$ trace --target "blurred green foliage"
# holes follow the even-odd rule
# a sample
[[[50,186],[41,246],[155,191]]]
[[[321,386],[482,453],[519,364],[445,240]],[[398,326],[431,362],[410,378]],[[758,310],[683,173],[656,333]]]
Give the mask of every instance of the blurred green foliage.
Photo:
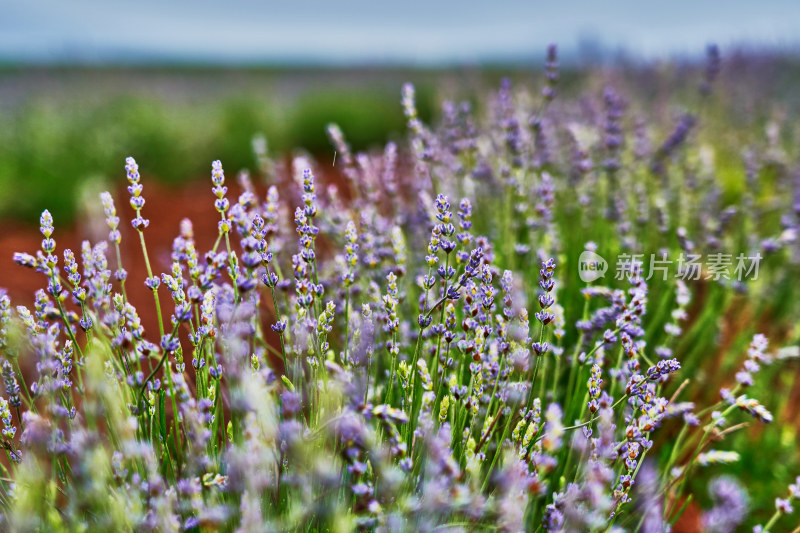
[[[355,151],[369,148],[405,134],[405,124],[400,103],[400,88],[403,81],[415,82],[419,117],[430,123],[442,96],[481,102],[475,96],[494,90],[503,76],[536,88],[541,82],[541,66],[532,69],[499,65],[438,71],[391,69],[230,69],[194,67],[100,68],[66,67],[23,68],[0,65],[0,204],[0,217],[32,218],[48,207],[61,222],[74,217],[79,184],[91,177],[118,184],[126,155],[135,156],[147,177],[174,183],[207,176],[211,160],[220,159],[231,172],[254,166],[251,143],[254,134],[265,134],[273,155],[282,155],[300,147],[325,160],[333,154],[324,129],[331,121],[339,124]],[[746,186],[741,153],[755,137],[763,142],[769,121],[800,110],[800,97],[795,89],[800,73],[800,63],[791,57],[744,58],[733,55],[726,57],[725,71],[733,81],[706,103],[698,101],[695,80],[698,67],[677,62],[652,65],[622,65],[617,69],[562,69],[557,100],[600,96],[605,85],[614,85],[630,98],[627,117],[655,118],[654,124],[674,124],[674,114],[682,108],[698,111],[704,140],[712,145],[726,202],[736,202]],[[799,134],[796,128],[783,128],[779,142],[792,156]],[[653,142],[660,143],[669,135],[669,131],[650,131]]]
[[[141,162],[143,175],[173,183],[206,176],[211,160],[220,159],[232,172],[255,166],[251,144],[253,136],[261,133],[267,138],[271,152],[279,156],[299,147],[321,156],[332,150],[324,128],[332,121],[341,125],[354,149],[365,149],[402,135],[405,125],[397,84],[393,89],[366,87],[356,89],[315,87],[304,91],[292,100],[249,89],[213,100],[181,99],[177,102],[156,96],[133,92],[101,97],[92,93],[52,99],[49,95],[27,98],[14,108],[0,111],[0,211],[0,217],[34,218],[46,207],[62,222],[74,217],[80,184],[88,178],[99,176],[110,183],[124,174],[124,157],[131,155]],[[423,86],[418,92],[420,114],[424,120],[430,120],[435,93]]]

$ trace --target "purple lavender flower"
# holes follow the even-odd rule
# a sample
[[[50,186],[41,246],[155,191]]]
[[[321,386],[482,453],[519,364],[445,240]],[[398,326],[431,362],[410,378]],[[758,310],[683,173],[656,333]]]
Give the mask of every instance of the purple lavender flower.
[[[106,218],[106,222],[110,229],[109,240],[114,243],[119,244],[121,241],[121,235],[118,228],[119,226],[119,218],[116,214],[116,211],[113,199],[110,193],[106,192],[102,192],[100,196]]]
[[[13,255],[13,261],[21,266],[39,269],[39,264],[36,257],[26,253],[15,252]]]
[[[771,360],[770,356],[765,353],[768,343],[768,339],[762,334],[756,334],[753,339],[748,349],[747,358],[743,364],[743,369],[736,373],[736,379],[739,384],[745,387],[754,385],[753,374],[757,372],[762,364],[769,364]]]
[[[660,360],[653,366],[648,369],[647,374],[647,379],[651,381],[660,381],[672,373],[677,372],[680,368],[680,364],[676,359]]]
[[[543,291],[539,296],[539,303],[542,309],[534,315],[543,326],[548,324],[554,320],[555,316],[548,309],[554,304],[554,299],[551,293],[556,285],[553,278],[555,267],[555,262],[552,257],[543,262],[540,271],[540,278],[539,285]]]
[[[178,338],[172,335],[164,335],[161,340],[161,348],[166,352],[174,352],[180,348],[180,343]]]
[[[555,96],[555,88],[559,80],[558,62],[557,53],[557,47],[554,43],[547,46],[547,59],[545,65],[546,84],[542,91],[542,93],[546,101],[552,100]]]
[[[214,186],[212,191],[216,197],[215,204],[215,209],[224,217],[229,208],[229,201],[225,196],[227,192],[227,187],[224,186],[225,178],[221,162],[218,160],[212,161],[212,182]]]
[[[2,373],[5,389],[5,393],[8,397],[9,404],[13,407],[17,407],[21,406],[20,393],[20,389],[16,377],[16,375],[11,365],[8,361],[4,360],[2,364]]]
[[[347,266],[347,270],[342,276],[342,280],[346,287],[350,286],[355,282],[356,276],[355,266],[358,264],[358,251],[359,247],[358,242],[358,237],[355,225],[352,221],[348,222],[345,234],[345,261]]]
[[[458,217],[459,219],[459,227],[461,231],[457,234],[457,238],[462,247],[465,247],[471,243],[472,239],[470,232],[472,225],[472,206],[468,198],[463,198],[459,205]]]
[[[664,165],[669,158],[686,140],[690,132],[696,123],[695,117],[687,113],[682,116],[676,126],[661,146],[656,150],[651,163],[651,170],[656,174],[661,176],[664,172]]]
[[[590,412],[593,414],[597,412],[599,408],[599,401],[601,390],[600,388],[603,382],[601,375],[601,369],[599,365],[594,364],[591,369],[591,375],[588,384],[588,390],[590,398],[588,405]]]
[[[745,518],[748,510],[748,497],[745,489],[735,478],[724,476],[713,479],[709,484],[708,490],[713,502],[713,507],[702,515],[702,519],[704,530],[713,533],[733,533]]]
[[[608,157],[604,164],[607,170],[611,171],[615,171],[620,168],[619,153],[624,143],[623,131],[621,121],[624,113],[625,105],[623,100],[612,87],[605,87],[603,94],[603,98],[606,114],[605,119],[604,144],[608,153]]]
[[[127,189],[130,195],[130,204],[136,213],[136,217],[131,222],[132,226],[140,232],[149,225],[149,220],[145,219],[141,216],[141,211],[145,201],[141,195],[143,188],[140,182],[140,174],[135,160],[131,157],[127,157],[125,166],[128,180],[130,184]]]
[[[721,69],[721,61],[719,49],[717,45],[712,43],[707,46],[706,53],[706,68],[704,74],[704,78],[700,88],[702,94],[706,95],[710,94],[712,86],[718,76]]]

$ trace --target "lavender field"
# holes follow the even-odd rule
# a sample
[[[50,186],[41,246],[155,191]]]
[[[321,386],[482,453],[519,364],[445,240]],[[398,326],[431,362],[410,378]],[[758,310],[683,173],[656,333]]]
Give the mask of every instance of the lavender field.
[[[798,532],[800,496],[800,330],[800,177],[798,67],[792,57],[707,49],[705,60],[560,69],[557,46],[551,45],[537,71],[419,74],[424,90],[390,77],[394,102],[371,102],[385,120],[319,127],[329,144],[322,149],[290,127],[265,132],[258,120],[236,127],[236,157],[189,162],[208,176],[196,181],[182,155],[217,153],[211,140],[170,142],[200,127],[191,117],[160,139],[170,121],[153,119],[141,137],[121,135],[96,161],[75,157],[74,175],[54,178],[20,155],[24,147],[0,149],[0,183],[15,183],[28,173],[42,195],[24,205],[4,193],[0,211],[34,226],[28,211],[51,198],[60,205],[38,217],[40,237],[12,257],[21,275],[38,276],[35,294],[17,295],[19,273],[0,271],[0,332],[2,445],[6,456],[0,464],[0,531],[295,531]],[[121,138],[143,149],[117,161],[106,191],[78,203],[71,199],[84,167],[102,171]],[[172,171],[185,190],[202,191],[203,203],[147,196]],[[164,223],[164,204],[201,214],[172,226]],[[81,240],[99,226],[101,237]]]

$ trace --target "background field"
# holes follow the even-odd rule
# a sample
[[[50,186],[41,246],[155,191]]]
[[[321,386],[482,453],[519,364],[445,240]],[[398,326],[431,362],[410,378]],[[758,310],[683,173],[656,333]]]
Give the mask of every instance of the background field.
[[[541,67],[514,65],[454,69],[330,68],[226,68],[171,66],[127,68],[115,67],[0,67],[0,220],[36,217],[47,206],[58,220],[72,220],[80,210],[82,186],[119,183],[122,159],[131,154],[145,162],[141,172],[166,184],[179,184],[206,179],[209,160],[221,159],[231,170],[255,167],[251,141],[256,134],[265,136],[272,154],[289,155],[292,150],[304,149],[322,160],[333,160],[333,150],[324,131],[327,123],[339,123],[355,150],[379,147],[388,140],[403,138],[405,126],[399,99],[399,88],[404,81],[415,82],[420,116],[426,123],[440,115],[439,102],[445,98],[475,100],[506,77],[533,87],[542,82]],[[706,140],[729,156],[729,193],[740,192],[743,169],[738,160],[742,140],[765,135],[764,128],[771,119],[794,115],[800,106],[800,96],[794,88],[800,76],[800,62],[790,55],[748,53],[727,55],[720,93],[703,116],[705,130],[713,132]],[[690,62],[622,63],[606,68],[571,66],[563,67],[560,93],[566,100],[577,94],[601,94],[603,84],[613,80],[643,112],[665,116],[697,101],[696,84],[683,81],[696,78],[702,67]],[[779,146],[792,157],[797,131],[783,128]]]

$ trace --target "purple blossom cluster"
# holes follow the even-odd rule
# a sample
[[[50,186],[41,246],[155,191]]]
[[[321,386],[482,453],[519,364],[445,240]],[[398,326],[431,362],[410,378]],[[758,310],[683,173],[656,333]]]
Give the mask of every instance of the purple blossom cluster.
[[[715,325],[725,317],[716,307],[738,298],[744,288],[729,284],[654,280],[633,263],[625,279],[580,283],[574,264],[581,253],[657,248],[695,253],[746,240],[731,221],[734,212],[755,217],[758,197],[745,206],[724,206],[703,146],[693,144],[702,114],[685,111],[674,127],[638,120],[631,138],[628,113],[637,101],[613,86],[572,106],[557,100],[558,60],[554,45],[547,50],[543,87],[527,92],[504,79],[482,117],[467,103],[445,102],[440,124],[426,125],[417,112],[413,85],[402,86],[402,108],[410,127],[408,143],[390,143],[380,153],[355,153],[337,125],[328,128],[345,180],[330,180],[304,155],[287,164],[271,160],[260,142],[255,144],[265,190],[246,172],[239,173],[240,196],[229,194],[221,161],[212,162],[208,215],[219,219],[214,246],[201,251],[190,220],[182,221],[171,248],[149,256],[145,237],[155,229],[141,216],[145,201],[139,168],[133,157],[126,160],[131,227],[121,223],[111,193],[100,195],[108,238],[57,252],[53,216],[46,210],[40,218],[41,249],[15,255],[15,261],[44,275],[32,307],[16,306],[0,292],[0,352],[4,388],[0,397],[0,442],[9,460],[0,479],[0,525],[9,530],[277,531],[290,530],[424,531],[498,529],[504,531],[667,531],[680,517],[699,470],[736,463],[737,451],[709,447],[740,427],[738,410],[763,423],[776,418],[756,396],[763,367],[773,361],[766,334],[746,333],[751,340],[739,371],[709,377],[701,360],[717,346]],[[741,484],[722,476],[709,483],[712,505],[701,517],[708,531],[731,532],[745,522],[750,504]],[[138,241],[148,274],[132,281],[123,266],[126,240]],[[769,245],[775,255],[791,245],[800,219],[794,205],[785,228]],[[799,479],[761,531],[768,531],[793,511]],[[706,102],[720,70],[719,51],[711,47],[703,84]],[[128,281],[152,294],[152,307],[134,306]],[[721,400],[698,410],[697,405],[720,386]],[[666,139],[649,148],[653,127]],[[152,317],[157,330],[145,331],[142,318]]]

